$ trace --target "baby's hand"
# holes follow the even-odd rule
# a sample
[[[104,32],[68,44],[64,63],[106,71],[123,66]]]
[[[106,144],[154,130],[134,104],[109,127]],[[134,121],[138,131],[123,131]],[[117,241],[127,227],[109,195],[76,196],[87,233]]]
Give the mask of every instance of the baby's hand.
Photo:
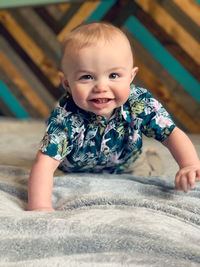
[[[182,190],[186,193],[188,192],[188,188],[194,188],[195,186],[195,181],[200,181],[200,162],[199,164],[186,167],[183,168],[178,171],[175,178],[175,190]]]

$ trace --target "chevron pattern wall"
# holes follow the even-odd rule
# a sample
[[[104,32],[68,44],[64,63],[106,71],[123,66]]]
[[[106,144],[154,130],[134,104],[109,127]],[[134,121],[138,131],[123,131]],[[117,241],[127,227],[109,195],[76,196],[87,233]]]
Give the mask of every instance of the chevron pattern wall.
[[[67,3],[41,6],[1,9],[0,12],[0,116],[16,117],[20,119],[29,118],[46,118],[64,91],[60,85],[57,73],[59,68],[60,54],[60,42],[64,35],[74,27],[85,21],[102,20],[108,21],[119,27],[127,33],[135,51],[135,60],[139,70],[135,83],[149,89],[154,96],[159,99],[172,115],[180,127],[191,133],[200,133],[200,3],[195,0],[123,0],[73,1]]]

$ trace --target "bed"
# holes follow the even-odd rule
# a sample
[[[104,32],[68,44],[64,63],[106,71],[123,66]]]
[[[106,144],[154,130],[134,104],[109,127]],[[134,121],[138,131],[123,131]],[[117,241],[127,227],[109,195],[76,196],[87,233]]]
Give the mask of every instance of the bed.
[[[44,121],[30,120],[21,121],[12,119],[0,119],[0,267],[13,266],[17,267],[38,266],[88,266],[180,266],[200,266],[200,187],[198,183],[195,189],[186,194],[174,190],[174,176],[178,167],[169,153],[160,143],[144,138],[144,149],[152,147],[159,151],[164,164],[164,175],[147,177],[141,176],[133,176],[129,174],[118,175],[98,174],[66,174],[57,171],[54,179],[53,202],[56,212],[32,212],[26,211],[27,205],[27,186],[30,169],[41,138],[45,128]],[[199,153],[200,149],[200,136],[196,135],[190,135]]]

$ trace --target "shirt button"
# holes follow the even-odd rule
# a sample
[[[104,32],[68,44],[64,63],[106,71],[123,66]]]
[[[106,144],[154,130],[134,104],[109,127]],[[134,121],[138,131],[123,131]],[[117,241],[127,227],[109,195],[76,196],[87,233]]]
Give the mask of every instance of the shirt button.
[[[100,121],[102,120],[102,116],[97,116],[97,120]]]

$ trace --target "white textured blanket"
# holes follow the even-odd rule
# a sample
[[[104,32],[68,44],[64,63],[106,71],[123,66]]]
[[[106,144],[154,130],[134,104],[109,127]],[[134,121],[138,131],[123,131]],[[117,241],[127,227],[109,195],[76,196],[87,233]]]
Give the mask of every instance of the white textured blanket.
[[[27,184],[29,172],[27,169],[2,165],[0,169],[0,267],[13,266],[17,267],[38,266],[65,266],[69,267],[78,266],[103,266],[107,267],[114,266],[200,266],[200,188],[198,184],[196,189],[187,194],[180,192],[175,192],[173,188],[173,178],[162,176],[149,179],[140,177],[133,177],[129,175],[111,175],[103,174],[99,175],[73,174],[56,177],[54,182],[53,201],[56,212],[29,212],[25,211],[27,203]]]
[[[0,119],[0,266],[5,267],[38,267],[83,267],[158,266],[188,266],[200,266],[200,184],[188,194],[174,191],[173,186],[174,175],[177,171],[177,166],[167,150],[157,142],[145,138],[144,142],[145,148],[154,147],[159,152],[164,164],[165,176],[148,178],[140,177],[133,177],[129,175],[88,175],[78,174],[55,177],[54,184],[53,201],[56,212],[25,212],[27,205],[27,185],[29,173],[38,145],[44,133],[45,125],[43,121],[25,121]],[[200,136],[193,136],[193,141],[200,154]]]

